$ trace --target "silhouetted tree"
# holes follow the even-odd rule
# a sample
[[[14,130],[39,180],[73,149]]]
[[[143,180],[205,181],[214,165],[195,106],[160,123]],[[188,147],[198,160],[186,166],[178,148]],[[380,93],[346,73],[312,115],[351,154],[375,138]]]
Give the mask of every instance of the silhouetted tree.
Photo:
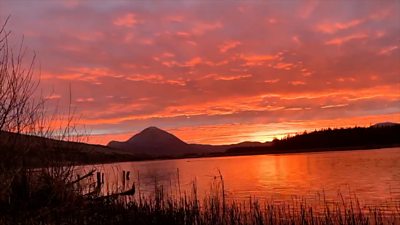
[[[33,68],[35,60],[35,55],[27,61],[25,61],[25,49],[22,41],[19,47],[16,51],[10,47],[9,40],[11,32],[6,30],[8,18],[0,28],[0,131],[6,131],[18,133],[31,129],[37,119],[39,109],[41,108],[43,101],[34,99],[33,95],[38,86],[38,81],[35,81],[33,77],[34,72]]]

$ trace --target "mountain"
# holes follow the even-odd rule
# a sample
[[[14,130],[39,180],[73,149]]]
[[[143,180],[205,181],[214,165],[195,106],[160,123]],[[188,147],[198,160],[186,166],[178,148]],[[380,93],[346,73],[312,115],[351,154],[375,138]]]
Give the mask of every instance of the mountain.
[[[195,148],[184,142],[172,134],[169,133],[156,127],[148,127],[139,133],[135,135],[128,140],[124,142],[112,141],[108,144],[109,147],[137,153],[152,155],[179,155],[197,152]]]
[[[271,143],[249,142],[244,142],[236,144],[228,145],[215,145],[193,144],[189,144],[181,140],[177,137],[172,134],[165,131],[156,127],[148,127],[124,142],[115,141],[111,141],[107,146],[112,148],[119,149],[133,153],[137,153],[158,156],[176,156],[188,154],[206,154],[210,153],[223,152],[230,148],[237,147],[244,147],[266,146]]]
[[[376,128],[388,127],[400,125],[399,123],[387,122],[380,122],[382,123],[377,123],[373,125],[372,125],[369,127]]]

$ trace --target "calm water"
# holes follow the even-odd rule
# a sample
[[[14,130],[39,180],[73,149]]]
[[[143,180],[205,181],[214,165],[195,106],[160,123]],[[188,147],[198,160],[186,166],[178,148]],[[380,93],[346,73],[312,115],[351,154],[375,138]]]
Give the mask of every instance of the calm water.
[[[340,193],[346,198],[357,196],[362,204],[383,204],[388,200],[400,203],[400,148],[393,148],[389,149],[368,150],[278,155],[266,155],[208,158],[168,160],[106,164],[93,166],[85,166],[85,171],[94,168],[105,173],[105,184],[103,188],[104,193],[131,187],[133,181],[139,187],[141,194],[149,194],[154,190],[155,184],[164,188],[165,193],[176,195],[179,191],[190,193],[194,181],[201,197],[210,192],[210,186],[220,185],[219,172],[222,174],[226,191],[227,197],[231,199],[247,199],[251,197],[256,197],[270,201],[280,201],[290,199],[294,196],[301,196],[308,201],[316,200],[323,196],[327,199],[338,199]],[[130,179],[123,182],[122,175],[123,170],[130,171]]]

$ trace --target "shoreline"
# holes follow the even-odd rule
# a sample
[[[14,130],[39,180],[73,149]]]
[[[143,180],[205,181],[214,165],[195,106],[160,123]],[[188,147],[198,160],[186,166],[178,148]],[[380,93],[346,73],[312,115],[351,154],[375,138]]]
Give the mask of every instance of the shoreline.
[[[243,154],[244,153],[225,153],[227,152],[219,153],[213,153],[205,155],[200,155],[172,157],[164,156],[166,157],[158,157],[146,159],[132,160],[127,160],[102,162],[83,164],[76,164],[76,166],[96,165],[101,164],[108,164],[130,162],[134,162],[157,161],[172,160],[187,159],[208,158],[229,157],[244,156],[267,155],[286,155],[293,154],[312,153],[335,152],[357,151],[364,150],[372,150],[396,148],[400,147],[400,144],[393,145],[369,146],[343,147],[331,148],[297,149],[299,150],[276,150],[272,152],[251,152]]]

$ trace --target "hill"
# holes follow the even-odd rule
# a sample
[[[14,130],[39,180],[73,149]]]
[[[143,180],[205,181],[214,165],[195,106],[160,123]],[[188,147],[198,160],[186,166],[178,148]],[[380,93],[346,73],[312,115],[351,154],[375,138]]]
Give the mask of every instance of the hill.
[[[271,146],[253,147],[242,147],[227,149],[226,154],[269,154],[285,153],[304,152],[321,151],[355,149],[359,148],[361,149],[400,146],[400,125],[392,123],[389,126],[374,125],[370,127],[355,127],[353,128],[325,129],[309,133],[305,132],[291,137],[289,136],[280,140],[276,139],[273,141]]]
[[[23,163],[29,167],[35,167],[50,166],[53,164],[82,164],[103,163],[119,161],[124,161],[141,160],[146,159],[144,156],[136,155],[125,152],[100,145],[96,145],[77,142],[71,142],[52,139],[48,138],[8,132],[0,131],[0,153],[2,157],[0,157],[0,162],[4,165],[16,166]]]

